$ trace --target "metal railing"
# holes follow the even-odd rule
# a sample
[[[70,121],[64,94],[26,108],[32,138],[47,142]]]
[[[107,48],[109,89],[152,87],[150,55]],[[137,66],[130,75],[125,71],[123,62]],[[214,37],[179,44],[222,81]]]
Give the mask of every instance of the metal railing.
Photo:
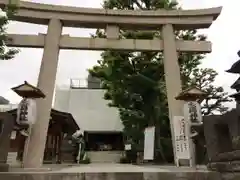
[[[73,89],[81,89],[85,88],[92,89],[100,89],[101,87],[100,82],[96,81],[90,81],[86,79],[70,79],[70,88]]]

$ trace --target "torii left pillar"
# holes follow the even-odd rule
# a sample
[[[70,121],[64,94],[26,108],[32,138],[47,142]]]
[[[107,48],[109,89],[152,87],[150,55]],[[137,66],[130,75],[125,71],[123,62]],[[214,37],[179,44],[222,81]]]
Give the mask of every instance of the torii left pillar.
[[[23,165],[24,168],[39,168],[42,166],[43,162],[44,153],[47,134],[49,123],[52,103],[56,77],[57,69],[58,65],[59,47],[60,40],[62,32],[62,24],[60,20],[56,19],[51,19],[48,25],[48,29],[47,33],[45,37],[45,42],[43,56],[41,64],[39,76],[38,81],[38,88],[41,89],[46,96],[46,98],[37,100],[37,121],[33,126],[30,134],[28,143],[25,155]]]

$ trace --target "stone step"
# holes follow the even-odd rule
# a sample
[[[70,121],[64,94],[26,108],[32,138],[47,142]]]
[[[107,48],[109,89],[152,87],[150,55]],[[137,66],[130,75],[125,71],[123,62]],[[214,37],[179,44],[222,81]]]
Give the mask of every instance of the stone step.
[[[236,180],[234,179],[222,179],[220,173],[216,172],[210,172],[206,173],[202,172],[151,172],[114,172],[108,173],[104,172],[92,173],[64,173],[58,172],[60,173],[42,172],[31,171],[29,172],[18,172],[0,173],[0,179],[23,180],[29,179],[52,180]]]
[[[16,165],[20,163],[17,161],[17,152],[9,152],[8,155],[7,159],[7,163],[11,166],[12,165]]]
[[[90,159],[92,163],[119,163],[120,161],[121,156],[122,158],[122,151],[88,151],[87,154]]]
[[[63,164],[57,164],[45,165],[41,168],[24,168],[26,169],[18,168],[10,168],[10,172],[6,173],[0,173],[0,180],[31,180],[29,179],[36,180],[239,180],[240,176],[237,176],[237,179],[231,179],[231,177],[221,177],[221,174],[218,172],[212,172],[207,170],[205,166],[201,166],[193,168],[185,167],[166,166],[150,165],[139,165],[124,164],[104,163],[100,164],[96,163],[89,164],[81,164],[77,165]]]

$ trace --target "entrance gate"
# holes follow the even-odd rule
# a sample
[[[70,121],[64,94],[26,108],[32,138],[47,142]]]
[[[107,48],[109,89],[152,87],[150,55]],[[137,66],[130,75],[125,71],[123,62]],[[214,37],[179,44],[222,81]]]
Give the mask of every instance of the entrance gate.
[[[110,10],[100,9],[71,7],[34,3],[19,1],[18,5],[19,9],[15,19],[17,21],[48,25],[48,29],[47,34],[31,35],[27,35],[9,34],[11,41],[7,42],[8,46],[23,47],[43,48],[44,50],[38,82],[38,87],[46,94],[46,98],[38,101],[37,108],[38,120],[34,126],[31,134],[27,156],[25,164],[26,167],[40,167],[42,163],[47,131],[55,84],[58,61],[59,49],[92,50],[116,50],[139,51],[163,51],[166,84],[168,100],[171,129],[173,135],[173,130],[172,121],[174,116],[182,116],[182,102],[174,98],[182,91],[181,87],[180,72],[178,62],[178,52],[189,52],[204,53],[211,52],[211,43],[206,41],[181,41],[175,39],[174,30],[179,30],[208,28],[221,12],[221,7],[208,9],[192,10],[162,10],[152,11]],[[62,26],[69,27],[96,28],[106,29],[107,38],[93,38],[71,37],[67,35],[62,35]],[[143,40],[135,39],[119,39],[119,29],[156,30],[160,30],[162,34],[162,39]],[[6,5],[9,0],[0,0],[0,6]],[[173,137],[173,143],[175,142]]]

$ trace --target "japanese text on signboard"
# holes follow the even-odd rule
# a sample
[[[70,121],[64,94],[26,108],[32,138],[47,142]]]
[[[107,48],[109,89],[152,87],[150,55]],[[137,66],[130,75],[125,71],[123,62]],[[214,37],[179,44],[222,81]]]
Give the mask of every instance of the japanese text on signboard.
[[[187,135],[187,130],[186,123],[184,119],[184,117],[179,116],[178,118],[178,116],[174,118],[174,122],[175,140],[176,153],[178,157],[179,158],[181,158],[186,159],[184,158],[189,158],[189,145]]]

